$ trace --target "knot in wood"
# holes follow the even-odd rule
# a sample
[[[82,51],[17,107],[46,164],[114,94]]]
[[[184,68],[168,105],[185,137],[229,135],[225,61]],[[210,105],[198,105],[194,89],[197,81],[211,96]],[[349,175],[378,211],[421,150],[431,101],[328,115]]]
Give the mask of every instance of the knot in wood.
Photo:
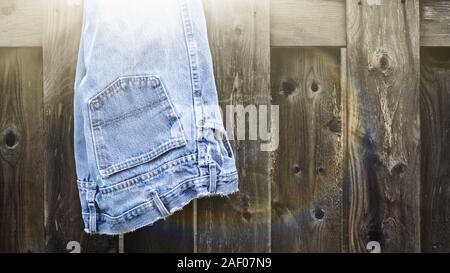
[[[15,128],[7,128],[2,132],[0,136],[1,138],[1,142],[0,142],[3,147],[7,149],[15,149],[18,145],[19,141],[19,137],[17,132]]]
[[[327,126],[330,131],[334,133],[341,133],[342,131],[342,122],[340,118],[334,117],[333,118],[333,119],[327,123]]]
[[[20,156],[20,142],[21,136],[19,132],[15,126],[10,126],[3,130],[0,134],[0,154],[3,159],[13,165],[17,162]]]
[[[385,76],[390,76],[388,75],[392,74],[392,70],[395,64],[394,65],[394,60],[388,52],[389,51],[383,50],[377,50],[372,56],[371,60],[369,62],[369,71],[377,73],[379,73]]]
[[[404,173],[406,172],[407,166],[405,163],[400,162],[393,166],[391,170],[391,173],[393,177],[402,178]]]

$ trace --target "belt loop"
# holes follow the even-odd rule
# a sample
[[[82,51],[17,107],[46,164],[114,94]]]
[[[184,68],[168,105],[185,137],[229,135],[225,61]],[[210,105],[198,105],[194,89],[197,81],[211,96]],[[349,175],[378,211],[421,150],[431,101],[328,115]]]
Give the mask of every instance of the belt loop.
[[[87,200],[89,212],[89,230],[91,234],[95,234],[97,230],[96,222],[96,206],[95,201],[96,189],[88,189],[87,194]]]
[[[216,185],[217,187],[216,178],[216,167],[215,163],[210,163],[209,166],[209,173],[210,177],[209,186],[209,192],[212,193],[216,193]]]
[[[151,193],[152,196],[155,204],[162,215],[164,217],[168,216],[170,213],[166,207],[161,200],[158,193],[154,190],[152,190]]]

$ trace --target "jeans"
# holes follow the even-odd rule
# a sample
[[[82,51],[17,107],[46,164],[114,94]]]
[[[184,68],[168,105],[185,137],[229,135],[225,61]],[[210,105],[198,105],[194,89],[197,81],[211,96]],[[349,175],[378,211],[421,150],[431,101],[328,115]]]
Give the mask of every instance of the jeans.
[[[197,198],[216,195],[224,196],[238,191],[238,179],[233,151],[223,125],[213,73],[212,62],[201,0],[90,0],[85,1],[83,23],[76,74],[74,102],[74,142],[77,179],[85,231],[91,233],[115,235],[133,231],[172,214]]]

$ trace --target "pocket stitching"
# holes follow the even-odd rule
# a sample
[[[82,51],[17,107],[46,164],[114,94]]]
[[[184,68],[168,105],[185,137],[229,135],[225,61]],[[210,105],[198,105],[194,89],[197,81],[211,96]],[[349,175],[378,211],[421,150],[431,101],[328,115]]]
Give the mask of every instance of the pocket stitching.
[[[139,76],[124,76],[120,77],[113,81],[110,85],[105,88],[88,100],[88,104],[91,106],[100,101],[104,101],[106,96],[107,97],[112,96],[115,92],[117,93],[119,91],[122,84],[125,80],[128,81],[134,82],[138,81],[147,82],[154,81],[156,82],[152,83],[152,87],[156,89],[158,87],[160,87],[161,83],[161,79],[155,75],[149,75],[145,76],[141,75]],[[161,99],[160,93],[158,93],[158,95]],[[93,109],[96,110],[98,109]]]
[[[96,162],[96,164],[101,176],[105,177],[138,165],[148,162],[173,149],[186,145],[187,143],[184,131],[182,127],[180,119],[173,104],[169,101],[169,97],[161,79],[155,75],[149,75],[147,76],[124,76],[117,79],[110,85],[88,100],[89,107],[88,111],[89,115],[92,140],[93,140]],[[135,82],[136,81],[145,81],[147,82],[156,80],[158,83],[152,83],[152,88],[155,89],[159,99],[158,102],[163,104],[164,107],[169,107],[169,112],[167,117],[172,117],[173,115],[177,122],[181,137],[172,139],[171,140],[161,144],[150,151],[137,156],[134,156],[121,162],[112,165],[107,167],[100,168],[100,160],[103,153],[99,150],[99,146],[104,145],[101,140],[103,136],[101,128],[102,122],[93,122],[92,113],[98,111],[100,107],[95,107],[95,104],[100,100],[104,101],[106,97],[111,96],[120,89],[120,87],[124,80]],[[121,120],[128,114],[125,114],[109,120],[105,123],[111,122],[116,119]],[[141,108],[147,109],[149,107],[154,107],[158,103],[154,103]],[[95,129],[99,131],[97,137],[94,133]]]
[[[155,107],[158,103],[153,103],[137,109],[133,110],[129,112],[110,119],[108,119],[105,121],[93,121],[92,124],[93,127],[99,127],[101,128],[127,118],[140,113],[147,109],[151,109]]]
[[[148,162],[158,157],[167,151],[175,148],[180,147],[186,144],[185,138],[178,138],[164,143],[155,148],[150,152],[134,157],[130,158],[125,161],[113,165],[100,171],[102,175],[110,175],[123,170],[136,166],[143,163]]]

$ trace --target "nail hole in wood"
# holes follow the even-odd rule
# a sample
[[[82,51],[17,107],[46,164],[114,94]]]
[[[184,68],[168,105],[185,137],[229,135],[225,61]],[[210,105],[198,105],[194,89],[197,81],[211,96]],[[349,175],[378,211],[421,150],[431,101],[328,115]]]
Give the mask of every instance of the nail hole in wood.
[[[318,167],[316,170],[316,174],[319,175],[325,175],[326,173],[326,169],[323,167]]]
[[[298,174],[297,175],[301,173],[301,167],[300,166],[296,164],[296,165],[293,166],[293,170],[294,174]]]
[[[319,220],[323,219],[325,215],[325,211],[322,208],[318,207],[316,209],[315,207],[314,213],[314,217]]]
[[[318,83],[314,81],[311,85],[311,90],[312,92],[316,92],[319,91],[319,87]]]

